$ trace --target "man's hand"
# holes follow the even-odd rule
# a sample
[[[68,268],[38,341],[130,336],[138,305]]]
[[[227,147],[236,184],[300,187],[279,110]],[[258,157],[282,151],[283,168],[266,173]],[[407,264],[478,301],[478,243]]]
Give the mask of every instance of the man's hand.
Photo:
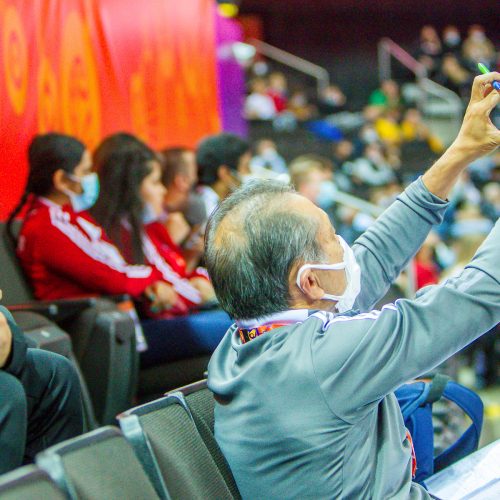
[[[500,103],[500,92],[496,91],[491,85],[494,80],[500,81],[500,73],[493,72],[487,74],[478,76],[474,79],[470,101],[465,114],[461,129],[452,146],[453,147],[463,151],[463,154],[469,156],[469,162],[495,150],[500,144],[500,132],[493,124],[489,116],[494,107]]]
[[[12,346],[12,334],[9,325],[5,316],[0,312],[0,368],[4,367],[10,354]]]
[[[489,116],[492,110],[500,101],[500,93],[492,88],[491,83],[495,80],[500,80],[500,73],[494,72],[475,77],[472,89],[470,102],[467,108],[461,128],[457,137],[453,143],[443,155],[424,175],[422,181],[430,192],[442,199],[446,199],[458,178],[459,174],[473,161],[488,153],[494,151],[500,144],[500,132],[493,124]]]

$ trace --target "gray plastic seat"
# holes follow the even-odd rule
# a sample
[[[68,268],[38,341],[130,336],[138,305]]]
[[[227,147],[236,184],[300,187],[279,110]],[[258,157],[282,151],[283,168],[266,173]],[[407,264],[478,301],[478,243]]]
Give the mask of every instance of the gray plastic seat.
[[[181,393],[174,393],[163,398],[130,410],[117,417],[124,434],[131,443],[150,476],[158,494],[163,498],[182,499],[235,499],[230,490],[198,431]],[[149,452],[153,451],[153,461]]]
[[[35,466],[29,465],[0,476],[0,498],[3,500],[31,500],[35,499],[54,500],[65,500],[66,496],[64,494],[51,479],[47,473]]]
[[[45,470],[71,500],[82,499],[118,499],[122,500],[157,499],[158,497],[141,464],[134,453],[133,449],[117,428],[108,426],[56,445],[37,455],[36,462],[39,467]]]
[[[196,426],[205,444],[231,492],[235,498],[241,498],[234,478],[227,462],[219,447],[214,435],[214,414],[215,400],[213,394],[206,386],[206,380],[204,380],[185,387],[181,389]]]

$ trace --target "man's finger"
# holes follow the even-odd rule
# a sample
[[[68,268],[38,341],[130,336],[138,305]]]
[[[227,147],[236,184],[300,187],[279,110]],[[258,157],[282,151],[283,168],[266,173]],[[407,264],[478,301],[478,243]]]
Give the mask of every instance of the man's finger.
[[[489,93],[481,102],[477,104],[478,108],[482,110],[485,114],[489,115],[493,108],[497,106],[500,102],[500,92],[495,91]]]
[[[500,81],[500,73],[496,72],[491,72],[486,74],[477,76],[474,79],[471,94],[471,103],[479,101],[484,97],[484,94],[487,84],[490,84],[494,81]]]

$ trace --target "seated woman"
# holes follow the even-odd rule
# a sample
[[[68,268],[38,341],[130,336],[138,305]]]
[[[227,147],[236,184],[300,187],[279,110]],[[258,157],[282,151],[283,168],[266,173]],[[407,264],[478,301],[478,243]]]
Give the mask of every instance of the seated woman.
[[[51,133],[35,137],[30,145],[28,155],[30,169],[27,186],[20,202],[9,218],[8,224],[9,232],[13,239],[12,222],[24,207],[28,205],[17,245],[18,255],[24,270],[33,287],[35,296],[42,300],[109,294],[128,294],[159,314],[175,306],[179,298],[173,286],[165,281],[161,273],[154,266],[130,264],[95,220],[85,210],[91,207],[98,197],[99,182],[96,174],[91,172],[92,164],[90,154],[81,142],[69,136]],[[179,348],[167,353],[171,358],[180,358],[213,351],[219,338],[215,335],[208,341],[200,345],[181,343]],[[219,335],[222,336],[229,321],[227,317]],[[165,353],[158,353],[163,361],[167,360]]]
[[[134,297],[152,293],[165,299],[165,305],[170,305],[171,287],[161,281],[161,276],[150,266],[130,266],[96,223],[84,215],[83,211],[91,206],[97,198],[99,190],[99,182],[96,174],[92,172],[91,156],[82,143],[75,138],[61,134],[50,133],[36,136],[31,143],[28,151],[29,171],[27,186],[19,203],[10,216],[7,225],[10,236],[17,244],[17,252],[24,270],[33,287],[36,299],[45,300],[105,294],[129,294]],[[24,208],[26,213],[18,240],[14,236],[12,226],[14,219]]]
[[[157,155],[144,143],[125,134],[116,134],[104,140],[94,153],[95,165],[101,184],[101,193],[96,203],[90,211],[94,219],[100,224],[130,264],[151,266],[163,280],[171,285],[174,291],[174,299],[171,307],[160,310],[146,306],[142,311],[145,316],[165,319],[165,321],[143,321],[144,333],[150,349],[143,354],[143,365],[151,365],[165,359],[165,354],[177,359],[187,354],[211,352],[215,348],[231,321],[226,313],[217,310],[213,311],[195,312],[200,308],[215,301],[215,293],[204,269],[199,268],[190,272],[180,249],[173,241],[161,220],[166,190],[161,179],[161,166]]]

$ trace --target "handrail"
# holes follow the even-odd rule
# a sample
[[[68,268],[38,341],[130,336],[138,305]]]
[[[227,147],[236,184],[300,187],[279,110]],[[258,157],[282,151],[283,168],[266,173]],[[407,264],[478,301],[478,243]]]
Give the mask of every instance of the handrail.
[[[418,81],[421,88],[425,91],[434,96],[439,97],[448,102],[457,112],[457,114],[462,112],[464,106],[462,101],[456,93],[449,89],[433,81],[428,78],[423,78]]]
[[[317,83],[318,93],[320,92],[328,86],[330,80],[328,71],[324,68],[302,58],[257,39],[250,39],[249,41],[255,48],[257,52],[269,58],[294,69],[316,79]]]
[[[345,191],[336,190],[333,194],[332,199],[337,203],[339,203],[348,207],[356,209],[375,217],[378,217],[385,210],[380,207],[370,202],[364,200],[351,194],[344,192]]]
[[[393,57],[413,73],[416,77],[417,84],[423,92],[423,99],[419,99],[417,103],[418,107],[422,110],[426,99],[429,95],[440,98],[447,103],[457,125],[461,122],[464,105],[461,99],[456,93],[445,87],[429,79],[426,67],[395,42],[388,38],[383,38],[379,41],[378,48],[378,53],[379,75],[380,81],[391,78],[391,57]]]
[[[389,38],[383,38],[379,41],[378,48],[379,76],[380,81],[386,80],[391,78],[391,70],[390,57],[392,56],[419,78],[427,78],[427,71],[426,67],[400,46]]]

